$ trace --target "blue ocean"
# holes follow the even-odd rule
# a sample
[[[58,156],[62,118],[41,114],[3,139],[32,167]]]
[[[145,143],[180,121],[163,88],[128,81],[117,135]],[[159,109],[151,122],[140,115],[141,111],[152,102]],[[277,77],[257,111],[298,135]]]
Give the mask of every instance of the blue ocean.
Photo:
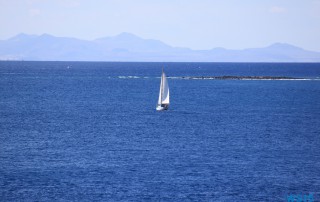
[[[290,195],[312,196],[315,201],[320,201],[320,63],[137,63],[103,62],[53,62],[1,61],[0,66],[0,201],[286,201]],[[281,76],[299,78],[299,80],[228,80],[178,79],[185,76]],[[160,79],[162,67],[167,74],[170,90],[170,109],[162,112],[155,111],[159,93]]]

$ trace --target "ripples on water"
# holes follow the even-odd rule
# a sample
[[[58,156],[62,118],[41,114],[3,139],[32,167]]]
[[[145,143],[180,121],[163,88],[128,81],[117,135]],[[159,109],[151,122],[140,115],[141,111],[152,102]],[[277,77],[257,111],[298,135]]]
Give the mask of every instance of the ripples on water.
[[[4,201],[64,201],[112,201],[117,200],[150,201],[285,201],[288,194],[306,194],[313,193],[315,200],[319,200],[320,175],[320,132],[320,84],[318,80],[286,81],[190,80],[170,79],[171,105],[168,111],[159,113],[155,111],[159,87],[159,78],[163,65],[168,76],[176,77],[187,76],[256,75],[287,76],[311,79],[320,78],[320,64],[314,64],[176,63],[96,63],[74,62],[0,62],[0,198]]]

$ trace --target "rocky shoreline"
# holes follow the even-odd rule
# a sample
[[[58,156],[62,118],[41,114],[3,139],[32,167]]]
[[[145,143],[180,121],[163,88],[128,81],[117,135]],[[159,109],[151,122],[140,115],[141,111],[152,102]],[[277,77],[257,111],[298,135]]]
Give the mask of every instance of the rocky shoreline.
[[[299,78],[280,76],[195,76],[187,77],[189,76],[184,76],[179,78],[184,79],[195,79],[212,80],[300,80],[303,78]]]

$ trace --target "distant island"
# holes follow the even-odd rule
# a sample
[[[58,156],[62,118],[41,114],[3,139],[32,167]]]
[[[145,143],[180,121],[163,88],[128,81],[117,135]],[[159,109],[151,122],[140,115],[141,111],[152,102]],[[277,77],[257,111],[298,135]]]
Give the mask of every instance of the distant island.
[[[47,34],[37,35],[30,35],[21,33],[7,40],[0,40],[0,60],[14,60],[37,61],[104,61],[137,62],[320,62],[320,53],[303,49],[289,44],[281,43],[276,43],[263,48],[252,48],[241,50],[230,50],[222,48],[215,48],[208,50],[194,50],[187,48],[173,47],[158,40],[150,39],[144,39],[130,33],[122,33],[116,36],[99,38],[94,40],[84,40],[67,37],[58,37]]]
[[[196,76],[188,77],[184,76],[179,78],[184,79],[202,79],[219,80],[302,80],[302,78],[298,78],[282,76]],[[168,78],[170,78],[169,76]]]

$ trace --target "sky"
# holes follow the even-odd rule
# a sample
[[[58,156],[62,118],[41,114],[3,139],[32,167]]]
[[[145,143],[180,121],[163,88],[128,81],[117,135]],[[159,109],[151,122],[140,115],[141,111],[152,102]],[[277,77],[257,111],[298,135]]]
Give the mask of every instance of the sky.
[[[157,39],[176,47],[185,47],[197,50],[202,50],[220,47],[231,49],[239,49],[265,47],[277,42],[290,44],[314,51],[320,51],[320,0],[186,0],[95,0],[91,1],[85,0],[0,0],[0,40],[4,40],[21,33],[40,35],[44,33],[62,37],[72,37],[89,40],[109,36],[114,36],[123,32],[128,32],[147,39]]]

